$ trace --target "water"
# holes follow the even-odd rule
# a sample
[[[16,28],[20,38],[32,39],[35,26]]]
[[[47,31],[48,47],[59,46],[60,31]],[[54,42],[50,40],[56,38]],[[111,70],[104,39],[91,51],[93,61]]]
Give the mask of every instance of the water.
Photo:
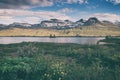
[[[104,39],[104,37],[59,37],[55,38],[43,37],[0,37],[0,44],[10,44],[14,43],[29,42],[44,42],[59,43],[69,43],[84,44],[97,44],[97,41]]]

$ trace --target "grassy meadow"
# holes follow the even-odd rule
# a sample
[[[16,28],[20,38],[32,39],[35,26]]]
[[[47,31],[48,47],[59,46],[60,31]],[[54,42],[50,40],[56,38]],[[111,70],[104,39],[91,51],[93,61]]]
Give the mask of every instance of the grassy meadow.
[[[97,26],[93,25],[95,26],[91,25],[93,26],[86,26],[78,28],[64,29],[59,30],[53,29],[37,28],[39,29],[29,29],[19,28],[15,28],[0,30],[0,36],[50,36],[51,33],[51,35],[60,36],[109,36],[107,35],[114,36],[120,36],[120,27],[114,26],[110,26],[108,27],[100,25],[95,25]]]
[[[120,45],[119,40],[111,40],[115,44],[96,45],[90,45],[70,44],[62,44],[56,43],[58,44],[52,43],[36,43],[38,42],[26,43],[26,42],[15,44],[5,44],[7,45],[0,44],[0,80],[120,80]],[[109,39],[107,39],[106,42],[110,40]]]

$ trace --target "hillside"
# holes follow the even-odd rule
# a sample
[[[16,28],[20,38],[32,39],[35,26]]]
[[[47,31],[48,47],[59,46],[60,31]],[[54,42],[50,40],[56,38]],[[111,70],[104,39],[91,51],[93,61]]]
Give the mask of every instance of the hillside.
[[[55,34],[57,36],[105,36],[109,35],[114,36],[120,36],[120,28],[115,26],[114,27],[110,26],[108,27],[101,25],[95,24],[97,25],[87,26],[82,27],[67,29],[60,30],[52,29],[45,29],[41,28],[37,29],[32,29],[16,28],[8,29],[0,30],[0,36],[50,36],[50,34],[54,35]]]
[[[87,20],[85,20],[81,19],[75,22],[72,22],[68,20],[63,21],[56,19],[54,19],[43,21],[39,24],[33,24],[33,25],[25,23],[15,23],[5,26],[6,25],[1,25],[0,36],[48,36],[52,35],[59,36],[109,36],[107,35],[116,36],[120,36],[120,27],[117,25],[109,21],[101,21],[94,17],[92,17]]]

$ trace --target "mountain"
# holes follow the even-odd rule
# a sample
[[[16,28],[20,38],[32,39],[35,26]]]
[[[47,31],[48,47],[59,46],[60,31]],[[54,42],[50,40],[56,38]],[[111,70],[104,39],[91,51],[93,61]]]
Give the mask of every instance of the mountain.
[[[75,23],[69,20],[64,20],[64,23],[66,26],[73,27],[75,26],[73,24]]]
[[[120,22],[118,21],[116,21],[115,24],[119,26],[120,26]]]
[[[74,23],[74,27],[79,27],[83,26],[86,21],[86,20],[81,19],[79,20]]]
[[[41,24],[32,24],[31,27],[28,28],[41,28]]]
[[[21,23],[15,22],[13,23],[8,25],[9,28],[15,28],[13,27],[20,28],[30,28],[31,26],[31,24],[25,23]]]
[[[1,24],[0,25],[0,30],[3,29],[7,28],[7,25]]]
[[[95,17],[92,17],[88,19],[84,24],[84,26],[89,26],[95,24],[100,24],[102,22],[100,21]]]
[[[41,22],[41,27],[54,28],[66,28],[70,27],[73,23],[72,21],[67,20],[61,21],[63,20],[53,19],[49,19],[51,20],[46,20]]]
[[[0,24],[0,36],[50,36],[51,34],[57,36],[109,36],[107,35],[116,36],[120,36],[120,27],[119,27],[113,23],[109,21],[101,21],[94,17],[92,17],[87,20],[81,19],[75,22],[73,22],[69,20],[63,20],[53,19],[41,21],[41,23],[37,24],[20,23],[14,23],[7,25]],[[8,29],[11,28],[13,29]],[[118,25],[118,22],[117,23]]]
[[[115,24],[109,21],[102,21],[102,25],[107,26],[117,26]]]
[[[110,27],[108,26],[112,27],[110,26],[114,27],[112,26],[118,26],[116,25],[120,26],[120,22],[117,21],[115,24],[109,21],[101,21],[96,18],[96,17],[92,17],[87,20],[81,19],[75,22],[73,22],[69,20],[65,20],[53,19],[41,21],[41,23],[37,24],[22,23],[15,22],[11,24],[7,25],[0,24],[0,29],[4,29],[15,28],[45,28],[58,29],[58,30],[61,29],[66,29],[73,28],[82,27],[89,26],[92,27],[92,26],[96,27],[94,26],[98,27],[102,26],[103,27]]]

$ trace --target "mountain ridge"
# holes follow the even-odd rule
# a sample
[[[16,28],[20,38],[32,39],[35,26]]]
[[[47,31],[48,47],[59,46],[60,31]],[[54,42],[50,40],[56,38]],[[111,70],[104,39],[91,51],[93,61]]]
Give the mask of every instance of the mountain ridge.
[[[81,19],[75,22],[69,20],[65,20],[53,19],[40,21],[42,22],[38,24],[21,23],[15,22],[11,24],[8,25],[0,24],[0,29],[4,29],[15,28],[46,28],[61,29],[65,29],[77,27],[90,26],[97,24],[103,25],[106,26],[112,26],[110,25],[115,26],[120,26],[120,22],[113,23],[109,21],[101,21],[99,20],[95,17],[91,17],[87,20]]]

